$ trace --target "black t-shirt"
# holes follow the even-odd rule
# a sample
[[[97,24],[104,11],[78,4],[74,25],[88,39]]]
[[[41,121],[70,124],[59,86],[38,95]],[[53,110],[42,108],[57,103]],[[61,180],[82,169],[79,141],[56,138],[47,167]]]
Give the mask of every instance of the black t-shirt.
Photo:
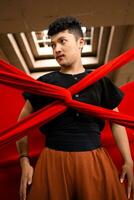
[[[57,117],[47,124],[43,125],[40,129],[42,133],[46,133],[46,146],[54,149],[66,151],[82,151],[95,149],[101,146],[100,136],[100,132],[104,126],[104,120],[99,118],[88,115],[84,113],[81,113],[76,110],[72,108],[68,108],[64,113]],[[123,96],[123,94],[106,76],[75,95],[74,94],[73,99],[83,102],[110,109],[117,107]],[[74,75],[69,74],[65,74],[58,71],[54,72],[42,76],[37,80],[44,82],[63,87],[68,88],[79,81],[91,72],[91,70],[86,70],[85,72]],[[31,94],[25,92],[23,95],[25,99],[28,99],[31,103],[35,111],[36,111],[47,105],[55,100],[54,98]]]

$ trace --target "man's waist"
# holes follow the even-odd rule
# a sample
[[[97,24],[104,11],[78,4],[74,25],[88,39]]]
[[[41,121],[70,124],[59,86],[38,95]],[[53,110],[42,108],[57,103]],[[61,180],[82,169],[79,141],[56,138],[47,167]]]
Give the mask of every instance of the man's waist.
[[[69,134],[61,133],[63,134],[58,133],[57,135],[56,132],[53,136],[53,134],[48,134],[46,138],[46,145],[47,147],[59,150],[75,151],[79,151],[90,150],[95,149],[101,146],[100,134],[91,132],[93,133],[85,134],[77,133]]]

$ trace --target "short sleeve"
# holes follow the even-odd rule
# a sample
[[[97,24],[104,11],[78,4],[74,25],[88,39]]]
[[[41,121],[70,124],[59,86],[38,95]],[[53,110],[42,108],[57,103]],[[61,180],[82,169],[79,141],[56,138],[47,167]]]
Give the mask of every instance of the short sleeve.
[[[40,109],[38,107],[39,102],[38,95],[33,94],[28,92],[23,92],[23,94],[22,94],[25,100],[29,100],[34,110]]]
[[[111,80],[106,77],[105,76],[102,80],[102,85],[101,100],[101,106],[105,108],[112,109],[113,109],[118,106],[123,98],[124,94],[117,86],[113,84]]]
[[[53,100],[52,98],[39,95],[38,95],[31,93],[27,92],[23,92],[23,94],[22,94],[25,100],[29,100],[34,110],[35,111],[36,111],[47,105],[53,101]],[[43,77],[44,78],[40,77],[36,80],[44,82],[48,82],[47,79],[47,77],[46,79],[44,75]]]
[[[36,97],[37,95],[32,93],[26,92],[24,91],[22,94],[25,100],[29,100],[32,104],[32,102]],[[37,80],[41,81],[42,79],[40,76]]]

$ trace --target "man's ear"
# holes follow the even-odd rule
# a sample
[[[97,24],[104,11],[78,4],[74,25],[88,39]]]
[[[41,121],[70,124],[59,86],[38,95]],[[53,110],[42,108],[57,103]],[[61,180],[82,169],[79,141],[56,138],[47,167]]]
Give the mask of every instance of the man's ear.
[[[85,42],[84,38],[80,37],[79,40],[79,48],[82,49],[83,49],[83,47],[85,43]]]

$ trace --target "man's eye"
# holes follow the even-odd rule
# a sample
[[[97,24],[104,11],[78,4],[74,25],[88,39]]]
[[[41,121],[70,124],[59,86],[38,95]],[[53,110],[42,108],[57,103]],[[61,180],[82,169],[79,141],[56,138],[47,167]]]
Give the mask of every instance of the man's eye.
[[[54,49],[56,45],[55,44],[51,44],[52,49]]]
[[[63,44],[67,41],[65,39],[61,39],[61,43]]]

